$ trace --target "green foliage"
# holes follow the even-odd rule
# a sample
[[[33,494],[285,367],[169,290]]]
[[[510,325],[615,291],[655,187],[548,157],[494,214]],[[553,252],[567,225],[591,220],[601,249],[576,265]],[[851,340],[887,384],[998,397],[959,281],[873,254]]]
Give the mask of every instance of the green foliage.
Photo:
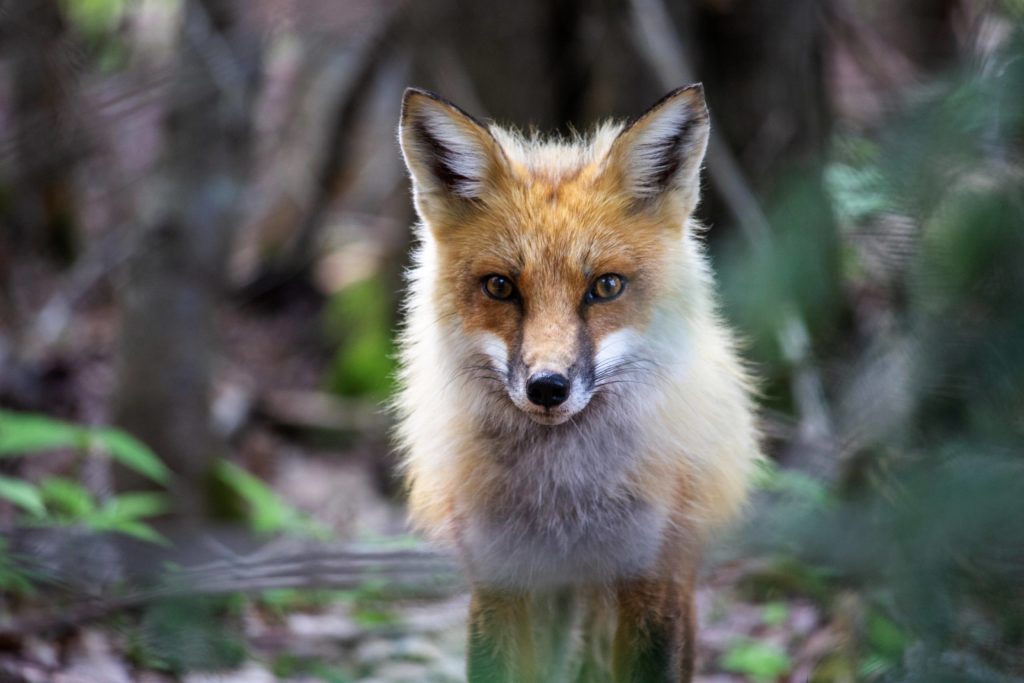
[[[893,211],[899,204],[891,193],[891,187],[878,164],[881,152],[877,145],[862,139],[848,136],[837,140],[838,153],[842,160],[834,161],[825,168],[825,182],[832,204],[841,220],[847,224],[863,221],[886,211]]]
[[[0,410],[0,456],[24,455],[33,452],[62,448],[87,449],[89,441],[88,431],[78,426],[39,415]]]
[[[248,517],[253,530],[259,533],[294,533],[323,539],[329,536],[329,532],[322,526],[300,513],[285,502],[261,480],[235,464],[222,459],[216,466],[213,474],[246,504],[248,509]]]
[[[158,493],[127,493],[113,496],[101,502],[88,490],[73,480],[62,477],[47,477],[36,484],[9,477],[0,477],[0,498],[12,503],[27,514],[20,521],[36,526],[82,526],[96,531],[120,533],[155,543],[167,543],[166,539],[142,520],[168,511],[170,505],[165,495]],[[87,455],[104,455],[158,483],[165,484],[170,481],[170,471],[142,442],[119,430],[105,427],[89,428],[35,414],[0,411],[0,457],[28,457],[57,449],[73,449]]]
[[[126,0],[63,0],[62,4],[66,15],[85,34],[91,36],[101,35],[113,29],[123,16],[126,8]]]
[[[800,472],[781,468],[771,460],[764,460],[760,464],[754,480],[754,486],[759,490],[785,497],[792,503],[818,509],[827,506],[834,498],[825,485],[820,481]]]
[[[241,632],[241,608],[244,602],[241,598],[228,596],[221,598],[179,598],[158,603],[147,609],[138,628],[133,634],[132,660],[146,667],[181,674],[191,671],[213,671],[238,667],[247,658],[247,650]]]
[[[170,478],[170,472],[151,450],[132,436],[123,431],[111,428],[98,428],[90,431],[91,442],[109,454],[116,462],[145,476],[155,482],[166,485]]]
[[[43,512],[28,522],[48,526],[83,526],[95,531],[120,533],[142,540],[160,544],[168,544],[167,539],[141,520],[170,511],[170,501],[164,493],[146,492],[127,493],[112,496],[101,503],[86,489],[74,481],[65,478],[51,477],[42,480],[36,490],[45,506]]]
[[[379,400],[388,396],[392,389],[392,375],[394,371],[392,332],[393,298],[383,276],[379,274],[350,285],[332,297],[327,316],[327,326],[330,334],[339,345],[328,379],[330,390],[345,396],[364,396]]]
[[[10,552],[7,539],[0,537],[0,594],[27,596],[35,593],[35,586],[38,581],[38,577],[21,558]]]
[[[783,651],[771,645],[749,640],[739,640],[732,644],[723,656],[720,663],[722,668],[727,671],[745,675],[758,682],[768,682],[773,681],[786,674],[792,669],[792,662],[789,656]]]
[[[312,658],[286,653],[276,658],[273,662],[271,669],[275,676],[282,679],[300,679],[307,680],[311,679],[328,683],[351,683],[355,680],[335,664],[328,663],[319,658]]]
[[[349,590],[321,589],[303,589],[288,588],[263,591],[258,597],[258,604],[264,609],[277,616],[282,616],[294,611],[320,611],[333,604],[344,603],[351,603],[354,599],[354,592]]]
[[[834,576],[825,568],[799,561],[793,556],[799,554],[798,538],[791,548],[782,544],[774,536],[766,541],[764,546],[759,546],[751,540],[747,540],[748,547],[762,548],[774,555],[774,559],[758,569],[745,575],[739,583],[741,594],[754,601],[773,601],[796,597],[809,597],[826,604],[834,591]],[[765,527],[771,529],[791,527],[779,524],[773,519],[766,519]],[[778,507],[789,507],[784,505]]]
[[[790,367],[782,340],[793,333],[788,321],[795,317],[802,321],[810,337],[807,342],[812,346],[825,344],[833,334],[846,306],[840,286],[842,251],[837,228],[827,194],[816,177],[797,175],[784,179],[770,202],[768,218],[773,232],[771,242],[754,249],[745,241],[725,246],[722,262],[722,293],[727,313],[743,332],[749,342],[748,354],[758,365],[759,376],[765,383],[767,394],[780,409],[785,409],[787,378]]]
[[[778,626],[784,624],[789,617],[789,609],[785,602],[774,602],[766,604],[762,608],[761,620],[764,624],[770,626]]]
[[[91,516],[96,510],[96,501],[90,492],[79,484],[66,478],[52,477],[41,481],[39,487],[48,510],[54,513],[56,521],[73,521]]]
[[[354,620],[363,628],[368,630],[396,625],[398,618],[392,608],[394,601],[394,595],[389,593],[389,586],[387,580],[372,578],[361,583],[357,588],[349,590],[327,590],[281,589],[265,591],[259,595],[258,602],[263,608],[279,616],[295,611],[321,610],[332,604],[344,604],[350,606]]]
[[[133,437],[117,429],[102,427],[93,428],[81,426],[35,414],[0,410],[0,457],[26,456],[36,453],[65,448],[77,450],[90,454],[105,454],[126,467],[139,473],[160,484],[168,484],[171,472],[150,449]]]
[[[166,495],[158,493],[129,493],[113,496],[101,503],[86,489],[72,480],[59,477],[45,478],[37,485],[11,478],[0,477],[0,498],[11,501],[30,514],[22,522],[36,526],[81,526],[97,531],[120,533],[155,543],[166,544],[167,540],[142,520],[168,511],[170,507]]]
[[[128,60],[130,45],[125,41],[121,28],[133,7],[129,0],[61,0],[62,10],[70,25],[90,54],[98,70],[102,72],[114,71],[124,67]],[[162,0],[169,4],[178,0]]]
[[[884,294],[885,317],[859,331],[874,337],[832,352],[829,391],[837,410],[837,442],[843,450],[841,478],[830,488],[802,475],[767,468],[759,483],[763,502],[747,547],[803,568],[833,589],[839,585],[856,588],[866,609],[855,647],[858,657],[832,656],[822,662],[813,680],[944,681],[1004,681],[1017,674],[1024,649],[1024,572],[1021,565],[1024,531],[1024,421],[1024,188],[1019,181],[1024,125],[1024,35],[1016,35],[981,78],[953,79],[921,100],[875,141],[840,140],[828,177],[829,193],[847,235],[863,227],[875,253],[849,252],[849,259],[886,257],[891,276],[884,284],[865,279],[871,269],[853,261],[843,272],[851,289]],[[810,252],[780,236],[766,266],[754,258],[753,270],[781,273],[783,285],[757,291],[735,311],[765,318],[755,333],[770,336],[767,322],[793,303],[785,283],[809,273],[800,263]],[[861,399],[846,390],[877,357],[897,357],[906,373],[878,372]],[[789,571],[758,577],[761,594],[785,592]],[[788,379],[786,368],[771,364],[769,371]],[[747,273],[740,281],[749,288],[759,275]],[[884,233],[895,222],[906,232]],[[828,606],[828,590],[814,592]],[[814,315],[806,302],[795,309]],[[803,288],[812,289],[816,281],[805,278]]]
[[[876,663],[876,668],[880,668],[876,662],[883,662],[888,665],[898,663],[910,641],[905,631],[897,624],[878,610],[872,610],[868,615],[866,627],[866,641],[872,653],[872,658]]]
[[[39,517],[45,515],[46,507],[38,487],[17,479],[0,476],[0,499],[7,500],[34,516]]]

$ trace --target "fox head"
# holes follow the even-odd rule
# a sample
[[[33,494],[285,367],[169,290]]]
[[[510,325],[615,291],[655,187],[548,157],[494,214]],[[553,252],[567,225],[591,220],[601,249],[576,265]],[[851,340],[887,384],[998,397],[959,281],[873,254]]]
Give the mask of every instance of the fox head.
[[[413,180],[415,204],[423,225],[420,237],[437,262],[432,282],[414,281],[412,287],[429,287],[438,324],[457,324],[463,345],[458,368],[469,380],[490,386],[489,399],[511,404],[538,424],[560,425],[596,403],[623,400],[622,387],[658,373],[649,353],[642,352],[659,302],[678,291],[676,262],[686,226],[698,199],[699,173],[709,134],[709,118],[701,85],[692,85],[670,93],[631,123],[602,125],[589,137],[567,141],[540,141],[479,122],[454,105],[426,91],[410,89],[405,92],[399,133],[403,154]]]

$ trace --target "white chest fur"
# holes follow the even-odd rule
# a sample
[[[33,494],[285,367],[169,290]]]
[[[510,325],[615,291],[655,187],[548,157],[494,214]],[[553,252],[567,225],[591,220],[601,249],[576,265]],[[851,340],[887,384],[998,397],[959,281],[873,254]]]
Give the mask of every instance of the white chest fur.
[[[641,574],[656,562],[667,517],[666,511],[643,499],[629,482],[629,471],[636,463],[636,443],[622,424],[598,426],[570,423],[553,427],[535,426],[518,434],[494,434],[484,439],[487,464],[496,479],[495,494],[472,507],[456,502],[462,522],[459,541],[472,580],[510,587],[551,587],[570,584],[603,582]]]

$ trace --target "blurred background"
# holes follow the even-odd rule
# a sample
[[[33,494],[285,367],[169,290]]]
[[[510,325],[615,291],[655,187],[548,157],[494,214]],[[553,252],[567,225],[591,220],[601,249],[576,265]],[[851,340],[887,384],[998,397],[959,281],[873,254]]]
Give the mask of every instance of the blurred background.
[[[461,680],[466,592],[453,565],[408,535],[388,437],[393,345],[413,214],[395,134],[402,89],[411,84],[436,90],[477,116],[544,131],[585,130],[603,117],[636,115],[673,87],[700,80],[714,119],[701,210],[727,316],[748,342],[748,356],[761,378],[767,466],[745,523],[715,548],[700,591],[700,682],[1024,681],[1024,4],[1019,0],[153,0],[0,0],[0,681],[448,682]]]

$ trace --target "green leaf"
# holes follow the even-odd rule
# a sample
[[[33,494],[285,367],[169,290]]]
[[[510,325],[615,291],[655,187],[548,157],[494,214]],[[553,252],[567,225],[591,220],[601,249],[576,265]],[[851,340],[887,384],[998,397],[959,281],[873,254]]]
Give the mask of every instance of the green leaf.
[[[142,522],[135,520],[117,520],[107,523],[101,523],[93,525],[95,529],[109,531],[124,534],[142,540],[165,546],[170,546],[171,544],[169,540],[150,526]]]
[[[183,597],[155,603],[146,607],[137,631],[143,661],[158,662],[178,680],[185,674],[196,671],[214,671],[237,668],[247,657],[245,640],[241,635],[240,617],[234,614],[230,598],[226,596],[217,598]]]
[[[0,411],[0,456],[17,456],[58,448],[73,448],[85,451],[91,445],[97,446],[121,464],[161,484],[166,484],[170,477],[170,471],[150,449],[134,437],[118,429],[106,427],[92,429],[35,414]]]
[[[167,512],[171,507],[169,498],[164,494],[152,492],[137,492],[135,493],[127,493],[115,496],[106,502],[100,510],[100,515],[106,519],[127,521],[157,515]]]
[[[33,581],[36,572],[31,571],[21,560],[18,556],[10,552],[8,541],[0,536],[0,594],[15,594],[25,596],[33,595],[36,591]]]
[[[161,484],[166,484],[170,478],[170,471],[156,455],[144,444],[132,436],[120,430],[113,428],[100,428],[92,431],[91,436],[95,443],[108,452],[113,459],[125,466]]]
[[[80,427],[39,415],[0,410],[0,457],[5,456],[25,455],[31,452],[49,450],[57,448],[84,448],[88,439],[88,431]]]
[[[754,476],[754,486],[763,491],[781,495],[795,502],[806,504],[813,507],[825,507],[831,503],[832,497],[827,487],[817,480],[805,474],[795,470],[782,468],[773,462],[765,460],[760,465]]]
[[[54,509],[73,519],[79,519],[87,517],[93,514],[96,508],[95,499],[89,491],[77,483],[67,479],[54,477],[45,479],[40,482],[39,489],[48,508]]]
[[[249,505],[251,525],[256,532],[267,533],[286,531],[297,532],[317,536],[325,534],[323,529],[304,517],[297,511],[286,503],[260,479],[235,464],[222,459],[215,468],[215,475]]]
[[[86,33],[93,34],[111,30],[123,16],[125,9],[125,0],[63,0],[62,5],[69,18]]]
[[[786,653],[773,646],[748,640],[742,640],[733,644],[723,657],[721,664],[722,668],[730,672],[748,675],[756,681],[771,681],[789,672],[792,667],[791,659]]]
[[[860,663],[858,667],[859,680],[869,680],[874,679],[893,669],[893,663],[875,655],[868,655]]]
[[[325,316],[329,336],[333,337],[337,345],[337,352],[329,374],[328,383],[333,392],[346,396],[365,396],[383,398],[389,395],[392,389],[392,379],[395,367],[392,328],[393,301],[390,283],[380,273],[350,284],[332,296]]]
[[[36,516],[45,516],[45,505],[42,495],[37,487],[18,479],[0,476],[0,499],[5,499],[23,509]]]
[[[789,618],[789,607],[783,602],[774,602],[763,605],[761,617],[763,624],[771,626],[777,626],[782,624]]]
[[[904,651],[909,644],[909,639],[907,635],[899,625],[876,610],[874,610],[868,615],[867,624],[867,639],[873,654],[885,661],[891,663],[899,662],[902,658]]]
[[[372,629],[395,625],[401,621],[392,611],[383,608],[365,607],[359,607],[353,611],[354,620],[362,627],[366,629]]]

